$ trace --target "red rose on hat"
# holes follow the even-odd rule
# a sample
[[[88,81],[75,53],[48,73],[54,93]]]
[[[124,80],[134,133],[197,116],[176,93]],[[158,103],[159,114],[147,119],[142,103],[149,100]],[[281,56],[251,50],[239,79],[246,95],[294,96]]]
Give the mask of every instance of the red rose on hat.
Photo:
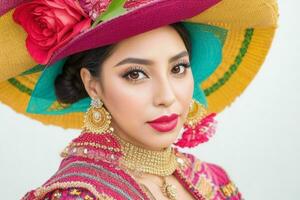
[[[35,0],[30,2],[23,4],[16,8],[13,14],[13,19],[24,28],[28,35],[26,39],[26,46],[29,52],[36,62],[46,65],[54,51],[66,43],[81,32],[87,29],[91,26],[91,20],[85,12],[81,8],[77,1],[71,0]]]

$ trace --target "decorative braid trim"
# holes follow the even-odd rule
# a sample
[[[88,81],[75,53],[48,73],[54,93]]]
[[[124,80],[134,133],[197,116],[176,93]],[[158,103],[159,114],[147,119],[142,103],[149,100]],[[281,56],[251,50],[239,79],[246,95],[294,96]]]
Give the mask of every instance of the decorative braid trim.
[[[238,195],[239,191],[238,189],[233,182],[230,181],[229,183],[223,186],[220,186],[220,189],[224,196],[227,198],[237,195]]]
[[[34,193],[34,194],[36,198],[35,200],[42,200],[43,197],[49,192],[55,189],[63,189],[71,187],[79,187],[84,188],[90,191],[97,199],[98,200],[115,200],[111,197],[110,197],[103,193],[100,194],[95,188],[95,187],[90,184],[78,181],[73,181],[71,182],[58,182],[54,183],[49,186],[43,187],[45,186],[38,187]]]
[[[8,79],[8,82],[17,88],[22,92],[28,94],[30,96],[31,96],[33,91],[29,88],[27,87],[15,78],[12,78]]]
[[[230,78],[236,71],[240,65],[244,57],[247,52],[249,45],[251,41],[254,30],[253,28],[248,28],[250,29],[246,29],[245,36],[241,47],[238,55],[236,56],[235,61],[230,67],[224,74],[223,77],[219,78],[218,81],[208,88],[205,89],[204,92],[206,96],[208,96],[212,93],[217,90],[229,80]]]

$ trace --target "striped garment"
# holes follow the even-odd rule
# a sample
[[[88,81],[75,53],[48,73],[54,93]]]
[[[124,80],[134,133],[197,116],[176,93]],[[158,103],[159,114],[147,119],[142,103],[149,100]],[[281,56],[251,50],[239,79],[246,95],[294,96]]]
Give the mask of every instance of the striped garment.
[[[62,161],[56,173],[41,186],[26,193],[21,200],[105,200],[152,200],[143,187],[130,175],[113,163],[87,156],[82,156],[83,154],[67,155]],[[197,200],[242,200],[241,194],[222,167],[214,164],[202,161],[197,158],[192,154],[181,152],[174,146],[177,158],[182,161],[173,174],[186,190]],[[101,146],[101,140],[96,142]],[[86,146],[87,149],[92,147]]]

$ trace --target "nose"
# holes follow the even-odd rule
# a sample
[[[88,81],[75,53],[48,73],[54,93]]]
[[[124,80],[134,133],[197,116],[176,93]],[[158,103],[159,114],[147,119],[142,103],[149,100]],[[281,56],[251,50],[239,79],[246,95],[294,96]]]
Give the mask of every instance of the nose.
[[[176,100],[176,96],[174,92],[174,88],[168,78],[161,78],[160,80],[156,82],[156,86],[154,89],[154,102],[155,106],[163,106],[168,107],[172,105],[175,101]]]

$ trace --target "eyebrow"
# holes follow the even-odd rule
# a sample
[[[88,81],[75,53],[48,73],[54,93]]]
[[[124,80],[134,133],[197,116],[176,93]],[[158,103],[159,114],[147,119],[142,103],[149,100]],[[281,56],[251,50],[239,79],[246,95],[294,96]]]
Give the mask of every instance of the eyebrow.
[[[154,63],[153,61],[139,58],[127,58],[121,61],[113,67],[117,67],[117,66],[129,63],[133,63],[145,65],[153,65]],[[187,56],[189,55],[187,51],[184,51],[174,56],[169,59],[169,63],[170,63],[182,57]]]

